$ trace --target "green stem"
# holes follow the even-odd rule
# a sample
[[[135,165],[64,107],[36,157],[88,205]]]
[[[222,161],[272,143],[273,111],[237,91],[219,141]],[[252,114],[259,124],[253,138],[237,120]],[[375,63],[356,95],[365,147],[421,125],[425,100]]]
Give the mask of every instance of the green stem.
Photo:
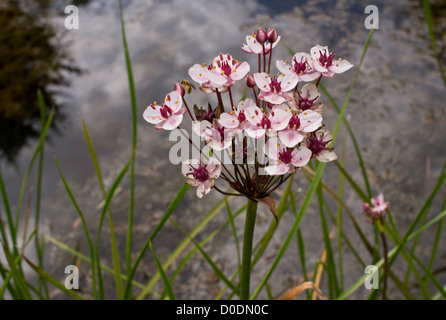
[[[241,273],[240,288],[240,300],[249,300],[250,284],[251,262],[252,255],[252,251],[253,239],[258,202],[248,199],[246,213],[245,227],[244,234],[243,246],[242,261]]]

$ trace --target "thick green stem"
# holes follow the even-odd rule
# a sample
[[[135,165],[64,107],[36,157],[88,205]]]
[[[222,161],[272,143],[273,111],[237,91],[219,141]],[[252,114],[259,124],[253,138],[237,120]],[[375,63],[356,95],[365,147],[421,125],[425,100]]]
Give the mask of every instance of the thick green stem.
[[[256,218],[258,202],[248,199],[246,213],[243,245],[242,262],[241,270],[240,289],[240,300],[248,300],[250,293],[250,282],[251,264],[252,254],[253,238]]]

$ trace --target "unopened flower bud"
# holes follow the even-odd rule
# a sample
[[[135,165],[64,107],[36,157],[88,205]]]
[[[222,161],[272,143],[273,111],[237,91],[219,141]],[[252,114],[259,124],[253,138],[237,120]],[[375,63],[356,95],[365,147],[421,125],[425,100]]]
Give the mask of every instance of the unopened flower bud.
[[[250,88],[254,88],[256,85],[254,78],[251,74],[247,74],[246,79],[245,77],[245,82],[248,87]]]
[[[277,32],[275,28],[271,29],[268,29],[267,34],[269,43],[273,43],[277,41],[278,36]]]
[[[266,42],[268,40],[268,36],[266,32],[263,28],[259,28],[259,29],[256,34],[256,38],[258,42],[262,44]]]
[[[174,86],[174,90],[180,93],[180,94],[183,98],[185,94],[185,88],[181,85],[179,83],[175,83]]]

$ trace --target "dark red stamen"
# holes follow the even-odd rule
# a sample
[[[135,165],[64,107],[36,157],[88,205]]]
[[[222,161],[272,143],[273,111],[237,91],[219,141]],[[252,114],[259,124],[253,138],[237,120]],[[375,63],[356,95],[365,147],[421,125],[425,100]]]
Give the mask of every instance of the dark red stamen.
[[[280,152],[278,157],[281,162],[285,164],[287,164],[291,163],[292,155],[291,156],[292,152],[291,149],[289,149],[287,148]]]
[[[309,149],[311,150],[313,154],[317,155],[318,154],[323,150],[325,149],[327,144],[328,144],[333,140],[323,141],[324,137],[324,133],[322,133],[319,139],[315,134],[314,137],[310,139],[310,142],[308,148]]]
[[[325,52],[323,53],[320,51],[319,50],[320,55],[319,60],[320,64],[325,67],[329,67],[332,65],[332,61],[335,55],[333,50],[328,56],[327,56]]]
[[[275,77],[271,77],[271,81],[269,85],[272,92],[279,93],[281,92],[281,84]]]
[[[172,115],[173,113],[172,109],[166,105],[163,105],[160,109],[160,113],[163,118],[166,119]]]
[[[308,91],[305,97],[303,96],[298,92],[297,91],[298,96],[298,100],[297,103],[299,108],[304,111],[310,109],[313,105],[314,101],[319,97],[317,97],[313,99],[309,99],[309,95]]]
[[[302,57],[300,62],[297,61],[296,57],[293,58],[294,64],[294,71],[298,74],[300,74],[306,71],[307,67],[306,59],[303,57]]]
[[[295,114],[296,115],[293,115],[289,122],[289,126],[291,129],[295,129],[296,130],[300,128],[300,121],[299,117]]]
[[[194,171],[186,174],[187,175],[192,175],[194,179],[199,181],[202,182],[207,181],[209,178],[209,173],[206,169],[206,165],[203,166],[200,162],[198,168],[194,168],[191,164],[190,167],[190,168]]]

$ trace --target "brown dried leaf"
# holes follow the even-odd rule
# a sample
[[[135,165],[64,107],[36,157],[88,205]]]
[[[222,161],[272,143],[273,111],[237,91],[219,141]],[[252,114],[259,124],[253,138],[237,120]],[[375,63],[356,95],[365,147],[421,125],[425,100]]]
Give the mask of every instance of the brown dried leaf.
[[[322,300],[326,300],[322,293],[319,289],[313,282],[309,281],[307,281],[293,288],[288,290],[277,298],[277,300],[292,300],[296,298],[302,291],[310,289],[313,289],[315,294],[321,298]]]
[[[261,198],[254,199],[261,203],[265,204],[270,210],[270,211],[273,215],[277,223],[278,223],[278,217],[276,207],[276,201],[272,196],[268,195],[268,196]]]

